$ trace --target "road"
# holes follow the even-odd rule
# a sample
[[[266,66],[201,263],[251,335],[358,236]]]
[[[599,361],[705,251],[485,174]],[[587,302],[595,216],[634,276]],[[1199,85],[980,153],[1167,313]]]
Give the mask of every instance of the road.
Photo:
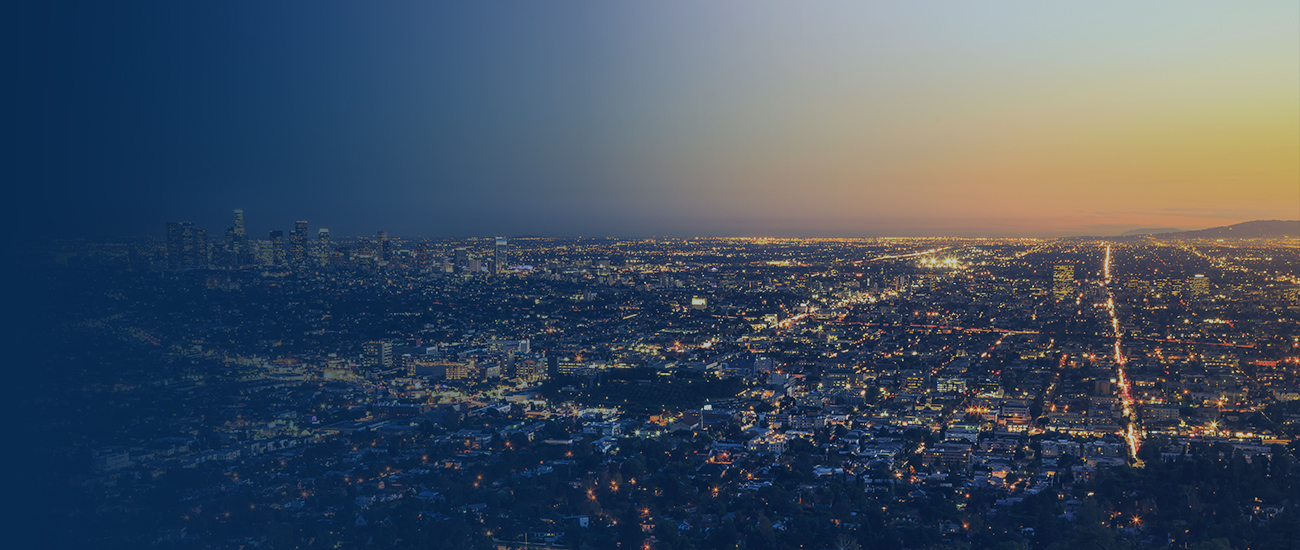
[[[1136,457],[1141,444],[1143,434],[1140,425],[1140,421],[1132,394],[1132,386],[1127,376],[1126,361],[1122,351],[1122,333],[1114,302],[1112,287],[1111,258],[1112,253],[1110,245],[1105,245],[1105,256],[1103,273],[1104,277],[1104,285],[1107,295],[1107,306],[1111,322],[1114,343],[1113,358],[1116,365],[1116,370],[1123,409],[1123,415],[1129,420],[1124,436],[1128,444],[1131,462],[1136,467],[1142,467],[1144,463]]]

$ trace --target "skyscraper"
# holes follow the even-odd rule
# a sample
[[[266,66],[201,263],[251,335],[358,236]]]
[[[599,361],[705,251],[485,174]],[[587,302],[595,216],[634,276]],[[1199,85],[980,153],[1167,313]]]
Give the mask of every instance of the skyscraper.
[[[220,260],[214,259],[214,262],[234,266],[247,264],[253,262],[253,247],[247,238],[245,228],[244,218],[242,209],[234,209],[233,225],[227,228],[225,238],[224,248],[221,252]]]
[[[383,261],[391,261],[392,245],[388,238],[386,231],[377,231],[377,243],[379,259]]]
[[[1058,301],[1067,299],[1075,293],[1074,270],[1074,266],[1070,264],[1058,264],[1054,266],[1053,281],[1053,292],[1054,296]]]
[[[1201,300],[1209,295],[1209,279],[1202,274],[1197,274],[1187,280],[1184,284],[1184,294],[1189,301]]]
[[[273,265],[283,267],[286,259],[285,242],[283,231],[279,230],[274,230],[269,233],[269,239],[272,249],[271,255]]]
[[[415,264],[417,268],[422,271],[429,268],[429,264],[430,260],[428,247],[427,243],[422,242],[417,244],[415,255]]]
[[[508,266],[508,242],[506,237],[496,237],[495,241],[494,258],[494,273],[504,273]]]
[[[198,228],[191,222],[167,222],[167,254],[168,264],[171,269],[178,269],[190,267],[198,267],[207,264],[207,240],[206,231]]]
[[[217,251],[213,260],[214,264],[226,266],[235,266],[240,264],[240,253],[242,246],[235,234],[235,230],[233,226],[227,226],[225,233],[225,239],[221,246]]]
[[[322,266],[328,265],[331,257],[332,251],[330,244],[330,237],[328,228],[319,228],[316,246],[316,253],[317,263]]]
[[[454,250],[454,267],[458,272],[467,268],[470,262],[470,255],[468,249],[464,247],[459,247]]]
[[[306,241],[307,226],[308,222],[304,220],[295,221],[295,230],[290,234],[289,249],[289,261],[293,267],[300,267],[307,259]]]

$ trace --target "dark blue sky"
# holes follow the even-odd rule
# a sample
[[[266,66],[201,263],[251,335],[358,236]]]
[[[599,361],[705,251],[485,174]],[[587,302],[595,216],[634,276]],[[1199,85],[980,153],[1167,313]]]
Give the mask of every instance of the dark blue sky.
[[[235,206],[245,209],[252,230],[287,228],[300,217],[343,234],[387,229],[394,233],[469,234],[527,230],[530,220],[578,214],[549,193],[579,185],[537,168],[584,137],[597,111],[599,48],[594,48],[592,23],[533,5],[469,12],[403,3],[401,11],[357,4],[271,3],[231,8],[167,2],[126,7],[110,3],[93,3],[38,13],[47,32],[30,34],[32,97],[40,116],[30,119],[38,194],[65,232],[157,233],[165,220],[188,219],[219,231]]]
[[[1078,8],[1007,2],[984,6],[836,3],[808,7],[782,3],[475,2],[471,3],[243,2],[88,3],[28,6],[11,18],[15,81],[17,221],[56,234],[161,234],[167,220],[191,220],[218,234],[241,207],[255,236],[303,218],[340,236],[375,232],[436,237],[483,235],[1038,235],[1116,232],[1141,226],[1200,227],[1257,218],[1294,218],[1300,30],[1295,3],[1222,7],[1213,3],[1134,7],[1119,2]],[[1123,135],[1165,143],[1136,157]],[[1253,192],[1224,198],[1213,191],[1232,182]]]

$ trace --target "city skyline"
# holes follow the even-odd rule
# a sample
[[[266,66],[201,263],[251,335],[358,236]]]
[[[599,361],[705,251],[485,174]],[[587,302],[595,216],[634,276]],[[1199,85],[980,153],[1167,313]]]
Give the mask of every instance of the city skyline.
[[[1300,2],[813,2],[744,1],[408,3],[305,2],[123,3],[59,0],[12,8],[9,196],[8,368],[14,548],[596,550],[1300,550],[1300,108]]]
[[[730,234],[677,234],[669,232],[657,234],[608,235],[596,234],[581,235],[524,233],[508,235],[509,238],[607,238],[630,239],[655,238],[676,238],[805,239],[925,238],[929,237],[967,239],[1036,238],[1040,239],[1124,237],[1146,235],[1184,233],[1212,230],[1254,223],[1268,223],[1277,222],[1296,223],[1300,220],[1244,220],[1238,223],[1209,227],[1142,227],[1111,234],[1027,235],[1001,236],[940,234],[928,235],[819,235],[810,237],[773,234],[750,235]],[[505,238],[490,232],[483,234],[445,235],[393,234],[392,238],[449,240]],[[336,233],[336,238],[347,240],[372,238],[378,235],[380,239],[388,238],[388,231],[380,228],[372,231],[344,234]],[[258,231],[248,233],[247,238],[258,240],[259,233],[269,235],[269,240],[274,240],[276,233],[284,233],[274,222],[260,222]],[[226,228],[227,233],[233,230],[243,239],[243,209],[234,209],[239,231],[233,225]],[[188,220],[180,221],[169,219],[167,225],[179,223],[190,224],[206,231],[206,225]],[[115,235],[121,237],[142,237],[157,236],[157,230],[148,234],[132,235]],[[211,219],[213,228],[222,225],[216,217],[205,215],[202,219]],[[313,221],[298,219],[291,224],[295,227],[304,223],[310,226]],[[315,222],[319,230],[329,234],[329,228],[320,226],[324,222]],[[226,218],[230,216],[230,211],[226,211]],[[288,231],[291,237],[294,231]]]
[[[60,216],[55,236],[153,234],[165,221],[190,220],[203,227],[224,227],[231,207],[258,213],[249,234],[284,228],[294,219],[327,220],[335,235],[366,235],[381,227],[400,235],[444,237],[538,234],[560,236],[1025,236],[1112,235],[1144,227],[1204,228],[1251,220],[1300,218],[1300,12],[1290,3],[1052,6],[775,5],[702,7],[668,3],[653,6],[397,7],[314,6],[310,17],[297,5],[202,7],[158,4],[134,13],[97,5],[34,7],[23,40],[40,53],[23,60],[19,98],[35,107],[17,115],[22,132],[18,226]]]

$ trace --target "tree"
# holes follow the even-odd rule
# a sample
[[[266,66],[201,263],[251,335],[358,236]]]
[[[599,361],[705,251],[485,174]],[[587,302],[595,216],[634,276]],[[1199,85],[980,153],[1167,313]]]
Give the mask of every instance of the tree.
[[[847,534],[840,534],[836,539],[834,548],[837,550],[860,550],[860,546],[857,541]]]
[[[1235,550],[1230,544],[1227,538],[1220,537],[1211,540],[1203,541],[1191,544],[1188,546],[1188,550]]]

